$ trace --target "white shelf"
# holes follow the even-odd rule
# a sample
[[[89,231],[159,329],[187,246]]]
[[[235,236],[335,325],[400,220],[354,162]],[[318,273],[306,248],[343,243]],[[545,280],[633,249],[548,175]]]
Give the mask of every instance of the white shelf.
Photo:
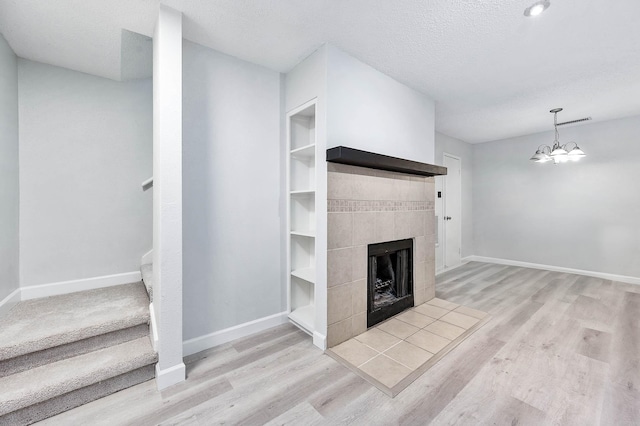
[[[287,198],[288,220],[287,226],[289,233],[287,253],[288,257],[288,304],[290,322],[311,335],[315,330],[316,266],[315,256],[316,247],[316,174],[318,155],[316,155],[316,132],[315,121],[316,105],[314,101],[287,114],[288,145],[287,180],[288,194]]]
[[[292,157],[299,159],[306,160],[310,160],[314,158],[315,154],[315,144],[310,144],[305,146],[291,150],[290,153]]]
[[[304,231],[300,230],[291,230],[291,235],[293,235],[311,238],[315,238],[315,231],[308,230]]]
[[[292,311],[289,315],[288,318],[298,326],[306,331],[311,334],[314,331],[315,309],[314,305],[309,304],[298,308]]]
[[[316,270],[312,267],[308,267],[310,268],[303,268],[291,271],[291,275],[295,277],[299,278],[310,283],[315,283]]]
[[[293,196],[300,195],[314,195],[316,190],[310,189],[306,190],[298,190],[292,191],[289,193]]]

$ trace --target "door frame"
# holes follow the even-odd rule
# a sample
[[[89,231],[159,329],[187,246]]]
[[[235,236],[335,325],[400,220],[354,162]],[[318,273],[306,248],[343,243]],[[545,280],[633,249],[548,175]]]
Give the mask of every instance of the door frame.
[[[444,222],[444,216],[451,216],[447,210],[447,200],[448,194],[446,190],[446,176],[444,176],[445,181],[443,183],[443,192],[444,196],[442,202],[443,231],[442,242],[443,270],[447,270],[453,266],[447,265],[447,242],[448,238],[446,225]],[[456,155],[447,152],[443,152],[442,164],[445,165],[445,156],[459,161],[460,169],[460,186],[459,190],[460,202],[460,211],[454,213],[458,218],[459,216],[460,223],[459,242],[458,240],[460,251],[460,263],[453,267],[456,267],[462,264],[462,255],[461,251],[462,247],[462,175],[463,165],[462,158]]]

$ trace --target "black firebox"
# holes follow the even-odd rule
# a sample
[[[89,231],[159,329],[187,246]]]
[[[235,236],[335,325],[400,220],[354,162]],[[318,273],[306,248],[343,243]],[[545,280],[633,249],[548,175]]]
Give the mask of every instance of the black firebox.
[[[368,303],[367,326],[368,328],[414,305],[413,288],[413,238],[395,241],[368,245]]]

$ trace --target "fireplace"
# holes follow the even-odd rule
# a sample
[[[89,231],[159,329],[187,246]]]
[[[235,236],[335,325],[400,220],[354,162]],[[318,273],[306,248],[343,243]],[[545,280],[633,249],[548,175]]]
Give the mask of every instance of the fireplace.
[[[434,216],[435,185],[434,178],[422,175],[411,175],[407,172],[372,169],[353,165],[328,162],[327,169],[327,347],[331,348],[367,331],[367,326],[384,317],[375,318],[369,323],[369,294],[368,287],[369,263],[369,247],[385,242],[396,242],[408,239],[413,244],[402,248],[411,250],[413,255],[400,255],[401,259],[406,259],[411,263],[406,265],[410,270],[405,273],[407,289],[400,286],[400,291],[412,294],[413,300],[402,296],[392,309],[401,309],[421,304],[435,297],[435,267]],[[374,318],[387,310],[373,304]],[[394,261],[397,269],[397,254]],[[394,269],[394,280],[398,279]]]
[[[413,285],[413,239],[405,239],[403,240],[393,241],[368,245],[367,310],[367,328],[372,326],[399,313],[408,308],[414,306]]]

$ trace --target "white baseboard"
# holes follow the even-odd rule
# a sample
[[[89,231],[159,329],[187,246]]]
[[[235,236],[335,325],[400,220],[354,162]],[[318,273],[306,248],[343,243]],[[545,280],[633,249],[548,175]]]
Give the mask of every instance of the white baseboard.
[[[142,265],[154,262],[153,261],[153,249],[145,253],[141,258],[141,265]]]
[[[228,342],[240,338],[283,324],[288,322],[288,316],[287,312],[282,312],[276,314],[255,320],[212,333],[202,336],[187,340],[183,342],[183,356],[188,356],[202,351]]]
[[[313,344],[317,347],[324,351],[325,350],[327,349],[327,340],[326,336],[321,334],[317,332],[313,332]]]
[[[150,335],[153,348],[157,353],[158,343],[158,333],[156,324],[155,313],[153,303],[149,303],[150,323],[149,325],[150,329]]]
[[[614,281],[640,285],[640,278],[593,271],[575,269],[550,265],[539,264],[505,259],[477,256],[470,256],[464,259],[468,261],[473,261],[498,264],[546,270],[595,277]]]
[[[31,286],[21,287],[21,300],[26,300],[70,293],[131,283],[141,281],[141,275],[140,271],[131,272],[67,281]]]
[[[21,289],[17,288],[0,302],[0,318],[6,313],[21,300]]]
[[[184,381],[186,378],[186,369],[184,363],[180,363],[164,370],[160,370],[158,362],[156,365],[156,381],[157,389],[160,390],[166,389],[166,388]]]

